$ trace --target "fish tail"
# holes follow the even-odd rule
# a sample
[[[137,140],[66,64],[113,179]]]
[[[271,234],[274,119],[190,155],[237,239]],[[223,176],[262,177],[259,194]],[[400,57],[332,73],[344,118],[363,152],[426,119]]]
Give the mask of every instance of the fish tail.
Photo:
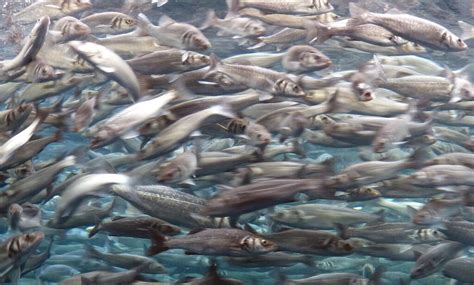
[[[93,258],[99,258],[99,253],[92,245],[86,244],[84,247],[85,253],[84,253],[86,257]]]
[[[89,232],[88,237],[91,238],[97,234],[99,232],[102,225],[102,223],[100,220]]]
[[[141,13],[140,13],[137,18],[137,25],[136,32],[141,36],[149,35],[148,34],[148,27],[151,25],[153,25],[149,19],[145,14]]]
[[[375,54],[374,53],[373,59],[375,71],[376,71],[378,79],[383,80],[381,81],[385,82],[387,81],[387,77],[384,70],[380,60],[378,56]]]
[[[462,33],[461,38],[462,40],[466,40],[474,38],[474,26],[462,21],[458,21],[458,23],[461,29],[462,29]]]
[[[387,270],[386,269],[384,266],[378,266],[373,274],[369,279],[368,285],[378,285],[383,284],[381,281],[383,273]]]
[[[338,236],[343,239],[347,239],[349,238],[348,231],[348,226],[339,223],[335,223],[335,226]]]
[[[214,10],[209,10],[206,16],[205,20],[199,28],[200,30],[204,30],[209,28],[210,27],[214,25],[217,20],[217,18],[216,14]]]
[[[167,250],[170,249],[166,246],[165,241],[166,243],[166,237],[160,233],[156,231],[151,231],[151,238],[152,244],[146,251],[146,255],[148,256],[152,256]]]
[[[302,144],[296,139],[295,138],[292,142],[293,150],[294,153],[304,158],[306,158],[306,153],[304,149]]]
[[[316,266],[313,256],[309,255],[307,255],[303,257],[302,262],[304,264],[308,266],[309,267],[314,267]]]
[[[314,43],[321,44],[323,43],[332,37],[334,29],[329,27],[329,26],[323,24],[316,21],[311,21],[307,20],[309,21],[304,21],[303,25],[307,33],[306,37],[306,41],[312,44]]]
[[[226,2],[228,9],[227,13],[226,18],[228,18],[239,15],[240,4],[240,0],[226,0]]]
[[[370,12],[360,7],[352,1],[349,5],[349,7],[351,18],[347,23],[347,26],[358,26],[367,23],[368,19],[370,15]]]

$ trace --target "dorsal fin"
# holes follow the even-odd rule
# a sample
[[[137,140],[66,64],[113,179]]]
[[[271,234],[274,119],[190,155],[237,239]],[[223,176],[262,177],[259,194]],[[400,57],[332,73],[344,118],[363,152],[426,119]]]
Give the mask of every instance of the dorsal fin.
[[[173,19],[166,15],[162,15],[159,20],[159,24],[160,28],[162,26],[166,26],[171,24],[176,23]]]
[[[201,232],[205,230],[205,228],[196,228],[194,229],[193,229],[188,232],[188,236],[189,235],[195,234]]]

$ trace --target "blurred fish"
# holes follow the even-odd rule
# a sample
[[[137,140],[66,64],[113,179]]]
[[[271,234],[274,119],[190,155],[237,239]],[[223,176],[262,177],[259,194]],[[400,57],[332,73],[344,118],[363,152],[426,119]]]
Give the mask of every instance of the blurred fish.
[[[139,14],[138,19],[138,25],[143,32],[157,39],[160,44],[173,47],[180,49],[201,50],[205,50],[211,47],[210,41],[195,27],[189,24],[175,22],[174,20],[165,15],[161,16],[158,26],[153,25],[147,17],[143,14]]]
[[[305,0],[301,1],[289,0],[278,1],[272,0],[267,1],[255,0],[238,0],[238,6],[243,7],[247,7],[254,8],[288,14],[322,14],[330,12],[334,9],[328,0]]]
[[[116,12],[104,12],[93,14],[80,19],[80,21],[90,27],[90,31],[95,34],[111,34],[124,33],[132,30],[137,26],[137,21],[132,17],[122,13]]]
[[[359,7],[354,3],[350,4],[351,15],[353,18],[349,21],[349,25],[358,25],[368,23],[379,25],[391,31],[395,34],[410,41],[416,42],[424,46],[438,50],[449,51],[462,51],[468,48],[464,41],[442,26],[428,20],[407,14],[403,14],[394,12],[390,14],[381,14],[369,12]]]
[[[136,101],[141,97],[141,93],[138,81],[133,71],[125,61],[112,51],[100,45],[89,42],[70,41],[68,44],[80,57],[92,65],[98,70],[127,89],[131,98]]]
[[[92,3],[88,0],[77,0],[73,1],[67,0],[49,0],[47,1],[40,1],[33,3],[24,9],[13,15],[13,21],[20,23],[31,23],[44,16],[47,16],[53,19],[57,19],[63,16],[70,15],[92,8]]]

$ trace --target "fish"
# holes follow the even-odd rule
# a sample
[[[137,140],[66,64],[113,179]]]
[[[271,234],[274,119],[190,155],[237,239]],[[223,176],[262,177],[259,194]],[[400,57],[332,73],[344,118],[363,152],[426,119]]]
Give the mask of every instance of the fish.
[[[240,16],[238,12],[238,1],[231,0],[227,0],[228,10],[227,14],[224,19],[219,19],[216,15],[214,10],[209,11],[206,18],[204,22],[199,29],[203,30],[210,27],[214,27],[220,29],[219,35],[227,35],[225,34],[233,35],[236,37],[256,37],[261,36],[266,33],[266,28],[264,24],[258,20],[246,17]]]
[[[462,244],[457,242],[445,242],[432,247],[429,249],[418,257],[415,265],[412,269],[410,273],[410,279],[419,279],[430,275],[440,270],[445,263],[454,258],[466,247]]]
[[[239,83],[247,85],[249,88],[253,88],[271,93],[276,95],[297,96],[305,96],[306,94],[302,87],[287,75],[279,72],[254,66],[241,65],[237,64],[226,64],[219,60],[215,55],[211,55],[210,69],[207,73],[205,77],[207,77],[214,73],[220,73]],[[253,80],[248,80],[250,76]]]
[[[329,58],[317,49],[311,46],[295,45],[288,49],[282,59],[282,66],[288,71],[294,73],[304,73],[322,70],[330,66],[332,62]]]
[[[57,19],[63,16],[71,15],[92,8],[92,3],[88,0],[79,0],[75,1],[63,0],[52,0],[50,1],[42,1],[33,3],[22,10],[12,15],[13,22],[18,23],[33,23],[38,19],[44,16],[50,17],[52,19]]]
[[[62,43],[67,42],[73,40],[79,40],[87,38],[90,35],[91,31],[90,27],[85,23],[75,18],[70,16],[65,16],[67,17],[63,17],[56,22],[50,32],[49,36],[52,37],[55,43]]]
[[[179,49],[200,50],[206,50],[212,47],[211,43],[201,31],[192,25],[183,23],[179,23],[164,14],[159,21],[159,26],[154,26],[144,14],[138,14],[138,25],[143,32],[157,39],[159,44],[174,47]]]
[[[119,56],[109,49],[100,45],[90,42],[71,41],[67,43],[81,58],[95,67],[99,71],[106,75],[109,78],[115,81],[125,88],[128,91],[131,98],[136,102],[141,97],[141,93],[139,84],[135,74],[128,64]]]
[[[198,229],[189,232],[187,236],[181,237],[166,237],[159,234],[155,234],[152,239],[152,245],[147,251],[147,255],[154,255],[167,250],[177,248],[186,250],[190,254],[198,254],[232,256],[244,256],[264,254],[276,250],[278,245],[252,233],[238,229]]]
[[[290,0],[278,1],[272,0],[268,1],[254,0],[238,0],[238,7],[244,7],[255,8],[275,12],[286,14],[322,14],[333,11],[334,7],[326,0],[321,0],[311,1],[307,0],[301,1]]]
[[[20,51],[17,56],[13,59],[6,62],[1,62],[1,72],[7,72],[24,66],[31,62],[36,56],[42,47],[45,41],[50,25],[51,20],[48,16],[36,18],[34,20],[38,19],[35,25],[26,39]]]
[[[19,133],[12,137],[7,141],[0,146],[0,165],[2,165],[8,161],[14,154],[19,149],[28,142],[38,128],[48,115],[48,113],[38,113],[36,119],[26,128]]]
[[[36,232],[27,233],[13,236],[5,241],[3,241],[0,247],[0,253],[2,256],[2,261],[1,266],[2,272],[0,279],[4,282],[7,278],[13,282],[17,282],[21,275],[21,267],[40,244],[44,238],[44,232],[34,231]]]
[[[159,114],[166,105],[179,96],[177,92],[173,90],[148,100],[143,100],[132,105],[118,113],[118,114],[98,123],[87,130],[88,136],[92,138],[91,144],[92,148],[106,145],[111,143],[116,138],[124,135],[138,126],[144,123],[152,117]]]
[[[93,258],[102,260],[106,261],[110,265],[119,267],[123,268],[127,268],[139,266],[142,264],[148,264],[147,268],[143,269],[142,273],[159,274],[164,272],[167,270],[161,264],[154,260],[150,258],[137,255],[127,254],[123,254],[105,253],[98,250],[92,246],[85,246],[86,256]]]
[[[119,12],[103,12],[101,13],[97,13],[81,18],[80,21],[85,24],[89,27],[91,32],[95,34],[115,34],[128,32],[134,29],[137,25],[137,20],[130,16]]]
[[[393,12],[389,14],[381,14],[369,12],[353,3],[349,5],[352,18],[348,25],[357,25],[369,23],[382,26],[397,35],[403,38],[417,43],[423,46],[442,51],[455,52],[466,50],[468,47],[463,40],[444,27],[434,22],[408,14],[404,14]]]
[[[145,216],[130,217],[116,216],[110,221],[101,221],[89,230],[89,237],[92,237],[100,232],[105,232],[112,236],[126,236],[140,238],[150,238],[152,231],[156,230],[166,235],[176,235],[182,232],[180,228],[157,218]]]
[[[371,214],[349,208],[328,205],[310,204],[293,206],[288,208],[278,209],[268,217],[277,223],[280,223],[288,226],[306,229],[333,229],[336,223],[347,225],[352,225],[379,221],[383,221],[384,216],[380,214]]]
[[[152,217],[165,220],[171,224],[193,229],[191,228],[213,227],[220,224],[225,225],[225,221],[221,220],[214,220],[199,216],[200,212],[204,209],[205,200],[196,196],[176,190],[170,187],[159,185],[150,185],[152,186],[141,185],[135,187],[115,185],[111,191],[116,195],[128,201],[144,213]],[[159,203],[160,207],[156,207]]]
[[[137,155],[140,160],[156,157],[167,153],[179,147],[179,144],[187,140],[189,136],[199,128],[209,117],[216,116],[233,118],[234,114],[228,111],[225,106],[218,105],[202,110],[184,117],[175,122],[160,132],[158,136],[150,141]],[[178,132],[175,130],[181,130]]]
[[[472,282],[473,279],[471,274],[469,273],[471,268],[474,261],[470,258],[466,257],[461,257],[459,258],[453,259],[447,262],[444,267],[442,272],[444,276],[462,282]]]

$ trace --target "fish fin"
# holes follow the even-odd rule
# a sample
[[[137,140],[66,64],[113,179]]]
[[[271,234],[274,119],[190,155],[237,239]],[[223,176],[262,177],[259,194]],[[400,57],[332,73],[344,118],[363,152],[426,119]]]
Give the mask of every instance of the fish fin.
[[[375,271],[370,278],[368,284],[373,285],[379,285],[383,284],[381,281],[383,273],[386,272],[386,268],[383,266],[378,266]]]
[[[173,19],[166,15],[162,15],[159,20],[159,25],[160,27],[165,26],[172,25],[170,24],[177,23]]]
[[[306,40],[309,44],[318,43],[316,44],[321,44],[323,43],[332,37],[332,32],[333,28],[315,21],[308,21],[303,21],[303,25],[306,31],[307,31]]]
[[[349,7],[351,18],[347,23],[347,26],[357,26],[366,23],[367,19],[370,14],[370,12],[360,7],[352,1],[349,5]]]
[[[385,82],[387,81],[387,77],[384,70],[380,60],[378,56],[375,53],[373,57],[374,65],[375,69],[377,74],[379,78]]]
[[[415,216],[418,211],[417,209],[409,205],[406,206],[408,216],[411,218],[415,217]]]
[[[200,30],[204,30],[209,28],[209,27],[213,26],[217,19],[217,18],[216,14],[214,10],[209,10],[207,13],[206,17],[204,21],[199,28]]]
[[[338,223],[335,223],[334,225],[336,229],[338,236],[343,239],[348,239],[349,237],[347,233],[348,227],[349,226]]]
[[[275,97],[269,93],[260,93],[259,98],[259,100],[260,102],[272,100]]]
[[[414,250],[413,252],[416,260],[418,260],[423,253],[417,250]]]
[[[249,50],[251,50],[258,49],[267,45],[264,41],[261,41],[256,44],[247,48]]]
[[[131,139],[137,137],[139,137],[141,134],[137,131],[139,130],[131,130],[121,136],[122,139]]]
[[[188,232],[188,236],[189,235],[195,234],[201,232],[205,230],[205,228],[196,228],[194,229],[193,229]]]
[[[45,4],[45,7],[57,9],[62,9],[62,7],[58,5],[51,4],[47,4],[46,6]]]
[[[461,40],[466,40],[474,38],[474,26],[471,25],[462,21],[458,21],[458,24],[462,30]]]
[[[165,236],[160,233],[155,231],[150,231],[151,236],[152,244],[146,251],[146,255],[148,256],[152,256],[169,249],[165,244],[165,243],[167,239]]]
[[[17,284],[21,277],[21,268],[19,267],[15,267],[9,271],[7,275],[12,285],[13,284]]]
[[[168,0],[152,0],[152,3],[156,3],[157,5],[157,7],[161,7],[168,3]]]
[[[240,1],[238,0],[226,0],[226,2],[228,9],[227,13],[224,19],[228,19],[238,17],[239,15]]]
[[[394,7],[395,8],[392,8],[385,12],[385,14],[402,14],[406,13],[402,11]]]
[[[99,232],[102,225],[102,223],[100,220],[96,225],[89,230],[88,237],[91,238],[97,234]]]
[[[223,63],[221,61],[216,54],[212,53],[210,56],[209,70],[206,73],[202,78],[205,79],[217,72],[218,65]]]
[[[137,18],[137,26],[135,30],[135,34],[136,32],[138,36],[143,36],[148,35],[148,27],[153,25],[149,19],[145,14],[141,13],[140,13]]]

